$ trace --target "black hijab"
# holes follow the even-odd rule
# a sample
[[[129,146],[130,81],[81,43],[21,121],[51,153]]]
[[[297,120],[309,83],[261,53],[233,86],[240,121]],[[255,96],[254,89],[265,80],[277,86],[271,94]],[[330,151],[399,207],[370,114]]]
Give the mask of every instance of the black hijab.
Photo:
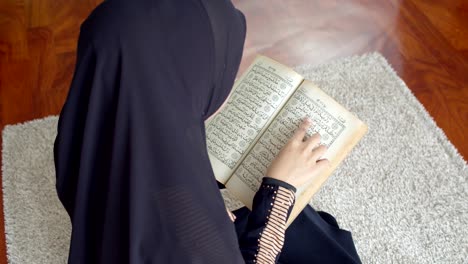
[[[130,1],[108,0],[97,7],[82,24],[78,42],[76,67],[68,95],[59,116],[57,136],[54,145],[54,156],[56,172],[56,186],[59,198],[70,216],[72,227],[69,263],[242,263],[234,226],[227,213],[207,154],[204,121],[220,107],[230,93],[241,59],[246,29],[244,16],[227,0],[194,0],[190,1],[168,0],[136,0]]]

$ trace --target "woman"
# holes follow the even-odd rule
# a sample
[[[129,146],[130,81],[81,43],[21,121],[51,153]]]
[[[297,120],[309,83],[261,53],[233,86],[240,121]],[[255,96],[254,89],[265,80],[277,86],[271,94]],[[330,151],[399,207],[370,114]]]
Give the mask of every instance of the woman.
[[[244,16],[227,0],[158,1],[154,0],[108,0],[98,6],[82,24],[78,43],[76,68],[69,92],[60,115],[54,149],[58,195],[71,220],[72,230],[68,263],[260,263],[264,262],[310,263],[311,258],[301,258],[315,245],[299,245],[301,238],[298,231],[314,232],[325,226],[327,230],[340,230],[326,223],[313,209],[305,210],[287,231],[283,250],[283,240],[276,240],[272,251],[266,235],[269,230],[281,237],[285,231],[281,227],[289,215],[295,187],[311,175],[305,171],[312,167],[318,171],[327,161],[316,161],[324,149],[310,150],[320,140],[316,136],[302,142],[305,124],[296,134],[294,142],[272,164],[255,199],[253,213],[243,208],[236,210],[237,219],[234,226],[227,213],[213,173],[206,149],[204,121],[218,110],[229,94],[241,60],[246,28]],[[336,239],[335,234],[327,231],[307,241],[336,241],[328,249],[332,254],[326,261],[342,260],[357,261],[344,244]],[[274,225],[266,220],[277,207],[261,207],[279,193],[284,194],[287,199],[282,220]],[[303,146],[307,146],[311,154],[310,158],[297,159]],[[335,249],[339,250],[339,258],[334,259]]]

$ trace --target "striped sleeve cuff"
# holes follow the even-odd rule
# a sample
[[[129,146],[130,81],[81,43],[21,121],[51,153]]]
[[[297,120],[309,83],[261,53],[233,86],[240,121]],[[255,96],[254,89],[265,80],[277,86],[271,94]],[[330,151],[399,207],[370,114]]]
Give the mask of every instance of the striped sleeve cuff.
[[[284,181],[276,179],[271,177],[265,176],[262,180],[262,184],[269,184],[281,186],[287,189],[292,190],[294,193],[298,190],[294,186]]]

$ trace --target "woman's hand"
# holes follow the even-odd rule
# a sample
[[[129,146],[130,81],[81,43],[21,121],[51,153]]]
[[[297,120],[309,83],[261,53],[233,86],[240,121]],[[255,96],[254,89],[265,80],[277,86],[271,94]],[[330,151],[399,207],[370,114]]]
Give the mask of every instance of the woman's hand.
[[[316,133],[303,141],[307,130],[310,126],[312,122],[309,118],[305,118],[288,142],[281,150],[267,169],[266,176],[278,179],[288,183],[297,188],[319,174],[330,165],[328,159],[318,159],[326,152],[327,147],[322,145],[318,146],[320,142],[320,135]]]

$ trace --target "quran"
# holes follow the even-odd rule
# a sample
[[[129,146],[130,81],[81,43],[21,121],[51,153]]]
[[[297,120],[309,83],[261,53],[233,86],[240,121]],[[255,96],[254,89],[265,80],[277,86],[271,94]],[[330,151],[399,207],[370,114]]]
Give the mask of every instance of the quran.
[[[321,137],[321,144],[326,145],[328,149],[322,157],[330,161],[330,166],[322,173],[296,189],[296,201],[289,217],[286,227],[293,221],[351,150],[367,132],[367,125],[329,96],[312,82],[307,80],[292,69],[266,56],[258,55],[254,61],[235,83],[229,96],[221,109],[205,121],[207,148],[210,160],[216,179],[225,185],[230,197],[226,201],[226,194],[222,193],[226,203],[232,203],[231,197],[237,199],[236,203],[246,205],[251,211],[253,198],[260,185],[269,165],[298,128],[304,117],[309,116],[312,120],[312,124],[306,133],[309,137],[315,133],[319,133]]]

